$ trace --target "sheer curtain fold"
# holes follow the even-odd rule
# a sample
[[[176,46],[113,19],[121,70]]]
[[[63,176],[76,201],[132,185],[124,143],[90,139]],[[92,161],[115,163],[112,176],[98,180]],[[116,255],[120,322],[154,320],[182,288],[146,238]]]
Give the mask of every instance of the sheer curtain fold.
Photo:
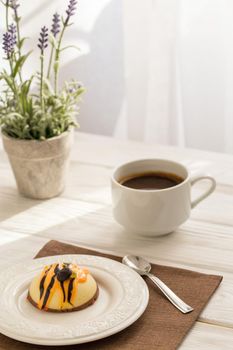
[[[177,26],[179,5],[178,2],[169,0],[158,0],[153,2],[150,14],[150,27],[148,65],[149,68],[147,73],[148,81],[148,85],[147,108],[145,118],[146,123],[145,132],[145,141],[155,141],[162,144],[178,144],[182,143],[183,137],[183,124],[182,109],[180,103],[181,93],[179,84],[180,78],[179,63],[177,59]]]
[[[167,0],[149,0],[145,2],[146,6],[138,1],[135,9],[135,1],[128,0],[124,3],[125,45],[126,88],[127,98],[128,137],[132,139],[142,140],[150,142],[153,141],[164,144],[183,144],[184,139],[181,100],[179,81],[179,64],[177,58],[177,26],[179,4],[177,1]]]
[[[149,142],[178,145],[223,152],[233,152],[233,55],[233,2],[229,0],[148,0],[142,3],[134,0],[125,0],[124,5],[125,60],[126,96],[126,120],[127,134],[129,138]]]

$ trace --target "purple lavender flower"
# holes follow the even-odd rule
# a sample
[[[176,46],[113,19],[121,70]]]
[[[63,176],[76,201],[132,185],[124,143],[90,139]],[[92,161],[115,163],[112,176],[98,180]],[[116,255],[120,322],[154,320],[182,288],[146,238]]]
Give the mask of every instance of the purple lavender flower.
[[[60,15],[57,13],[56,12],[53,16],[52,24],[52,28],[51,31],[54,37],[55,37],[59,34],[60,30]]]
[[[44,50],[47,48],[48,44],[48,28],[45,26],[41,28],[41,30],[39,40],[38,47],[40,48],[42,56],[44,54]]]
[[[9,32],[11,36],[12,46],[14,47],[17,43],[17,38],[16,34],[17,30],[16,25],[12,23],[9,27],[8,29],[8,33]]]
[[[9,25],[9,32],[13,35],[15,35],[17,30],[16,25],[13,23]]]
[[[9,31],[3,34],[3,49],[5,52],[7,56],[7,59],[9,59],[14,51],[15,43],[14,38],[13,40],[12,35]]]
[[[65,23],[67,25],[71,17],[74,15],[77,8],[77,6],[76,6],[78,2],[76,1],[78,0],[70,0],[68,7],[66,11],[67,17]]]

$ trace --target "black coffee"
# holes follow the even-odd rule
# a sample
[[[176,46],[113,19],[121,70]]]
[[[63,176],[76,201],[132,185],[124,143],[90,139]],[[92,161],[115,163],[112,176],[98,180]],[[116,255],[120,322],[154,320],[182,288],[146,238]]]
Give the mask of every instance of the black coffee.
[[[138,174],[130,176],[121,180],[120,183],[124,186],[134,189],[149,190],[157,190],[164,189],[176,186],[177,185],[184,181],[184,179],[175,174],[162,172],[147,172],[149,173]]]

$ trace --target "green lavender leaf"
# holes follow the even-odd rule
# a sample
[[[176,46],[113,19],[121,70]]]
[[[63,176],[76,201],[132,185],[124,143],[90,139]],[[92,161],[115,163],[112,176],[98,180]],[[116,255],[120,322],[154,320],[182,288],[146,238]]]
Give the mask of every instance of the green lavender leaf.
[[[79,47],[74,45],[70,45],[65,47],[59,50],[62,51],[60,52],[67,50],[68,49],[72,49],[70,48],[75,49],[77,49],[75,50],[81,51]]]
[[[13,78],[15,78],[18,72],[19,72],[26,61],[28,57],[29,57],[32,52],[31,50],[30,52],[29,52],[25,55],[21,56],[16,62],[12,75]]]
[[[6,74],[2,74],[2,79],[5,80],[6,84],[8,85],[12,92],[15,92],[15,89],[14,82],[11,76],[9,76]]]

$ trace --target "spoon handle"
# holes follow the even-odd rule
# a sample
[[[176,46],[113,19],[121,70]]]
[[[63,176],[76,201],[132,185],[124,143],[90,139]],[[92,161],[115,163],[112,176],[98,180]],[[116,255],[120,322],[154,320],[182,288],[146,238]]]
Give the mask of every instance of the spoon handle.
[[[148,276],[150,279],[160,290],[175,307],[185,314],[193,311],[194,309],[183,301],[166,285],[157,277],[150,273],[147,273],[146,276]]]

